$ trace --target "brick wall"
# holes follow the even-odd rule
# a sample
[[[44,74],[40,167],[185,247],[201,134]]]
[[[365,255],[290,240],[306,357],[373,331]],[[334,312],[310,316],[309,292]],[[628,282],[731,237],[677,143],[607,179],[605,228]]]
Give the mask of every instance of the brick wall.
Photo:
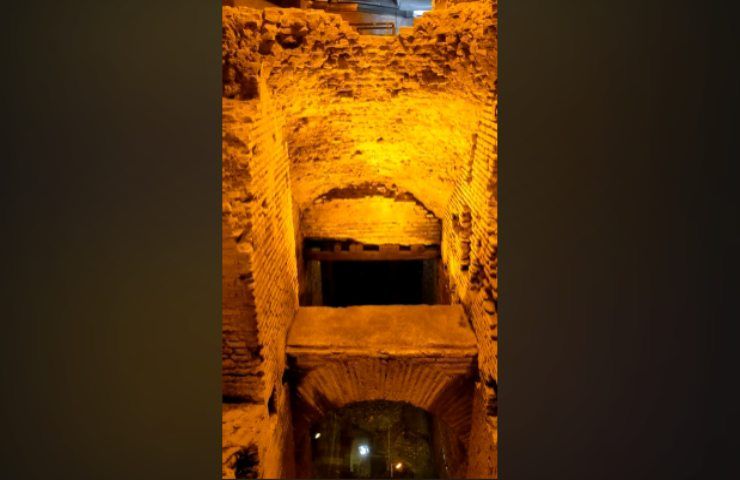
[[[488,2],[474,2],[437,11],[431,11],[416,19],[413,27],[404,28],[398,36],[382,36],[360,35],[338,15],[318,10],[223,8],[223,40],[224,96],[230,98],[254,98],[256,85],[261,67],[270,73],[269,83],[276,93],[294,98],[306,92],[314,96],[324,89],[326,96],[383,99],[400,94],[422,90],[439,91],[451,90],[462,96],[483,99],[495,82],[497,61],[495,29],[495,11]]]
[[[225,223],[222,228],[222,373],[223,393],[225,397],[246,401],[259,402],[262,398],[262,393],[264,389],[260,367],[262,359],[259,353],[256,314],[254,304],[253,284],[251,280],[251,252],[243,248],[241,252],[231,231]]]
[[[497,400],[494,384],[498,381],[497,252],[497,124],[495,99],[492,95],[474,133],[474,144],[472,148],[469,174],[465,180],[457,184],[443,219],[443,229],[442,256],[449,282],[452,303],[463,303],[476,335],[478,343],[479,378],[475,401],[478,406],[473,412],[475,429],[470,441],[468,477],[495,477],[497,473],[496,450],[496,435],[497,413],[493,414]]]
[[[290,471],[290,458],[284,457],[290,440],[290,413],[287,390],[281,381],[285,365],[285,340],[290,322],[297,308],[297,269],[295,255],[294,213],[291,192],[287,151],[282,134],[282,117],[276,112],[267,88],[261,88],[262,96],[251,101],[223,100],[223,153],[222,157],[224,282],[223,356],[224,396],[228,402],[224,408],[223,432],[224,476],[233,473],[234,455],[246,446],[247,438],[258,446],[259,470],[262,475],[281,475]],[[234,414],[248,412],[255,425],[247,426],[238,423],[246,417]],[[260,432],[256,439],[253,432]]]
[[[489,395],[482,384],[478,383],[474,394],[472,412],[472,428],[468,445],[468,453],[467,478],[498,478],[498,461],[497,457],[498,443],[498,416],[490,411]]]
[[[440,221],[431,213],[414,201],[401,201],[391,198],[379,196],[370,196],[356,199],[337,199],[322,201],[306,209],[301,220],[301,229],[305,238],[324,239],[347,239],[369,244],[399,244],[406,245],[429,244],[440,244]]]
[[[463,302],[466,306],[479,342],[479,350],[481,373],[487,378],[497,379],[496,361],[497,319],[496,315],[497,289],[497,128],[495,99],[491,97],[490,102],[479,119],[478,127],[474,132],[475,143],[471,150],[470,175],[457,184],[443,219],[443,242],[442,255],[447,269],[453,300]]]

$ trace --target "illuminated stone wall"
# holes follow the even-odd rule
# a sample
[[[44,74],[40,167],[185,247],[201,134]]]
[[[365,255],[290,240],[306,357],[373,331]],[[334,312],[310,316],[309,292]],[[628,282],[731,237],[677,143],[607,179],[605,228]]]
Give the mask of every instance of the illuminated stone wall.
[[[398,36],[382,36],[360,35],[338,15],[318,10],[223,8],[223,42],[224,96],[230,98],[254,99],[256,82],[261,68],[267,68],[270,74],[269,83],[277,93],[293,98],[326,94],[332,97],[386,99],[397,95],[421,90],[452,91],[461,96],[483,99],[495,80],[497,64],[494,9],[487,2],[475,2],[438,11],[431,11],[416,19],[413,27],[404,28]]]
[[[442,255],[449,281],[452,301],[462,303],[472,323],[478,342],[479,381],[475,401],[485,406],[474,410],[474,424],[478,428],[470,442],[470,476],[475,477],[493,476],[497,470],[495,450],[481,448],[481,445],[496,444],[496,433],[497,415],[493,415],[497,401],[495,384],[498,380],[498,322],[497,309],[498,293],[497,260],[498,235],[497,224],[497,129],[495,101],[493,97],[480,119],[474,135],[474,147],[471,152],[470,173],[466,181],[458,183],[443,221],[443,232]]]
[[[289,394],[281,379],[285,366],[285,340],[290,323],[297,308],[297,269],[295,257],[295,236],[287,151],[282,136],[282,119],[276,112],[267,90],[263,88],[261,98],[250,101],[223,100],[223,148],[222,152],[223,218],[223,392],[225,400],[223,423],[223,449],[224,477],[233,476],[234,457],[251,442],[257,445],[260,475],[271,477],[290,475],[292,457],[287,453],[291,440]]]
[[[476,2],[485,3],[490,3],[490,0],[433,0],[433,8],[438,9],[445,8],[449,8],[459,4]]]
[[[362,243],[379,245],[386,244],[417,245],[439,244],[441,240],[441,227],[439,219],[432,213],[412,200],[403,200],[381,196],[368,196],[359,198],[337,198],[326,200],[319,199],[315,204],[306,209],[301,220],[301,230],[305,238],[320,239],[334,239],[351,240]]]
[[[264,388],[260,371],[261,358],[259,353],[253,285],[251,281],[251,251],[245,249],[239,250],[231,229],[225,222],[222,227],[222,384],[224,396],[235,400],[257,402],[261,400]]]
[[[474,140],[467,179],[457,185],[443,220],[443,258],[450,281],[450,288],[453,301],[460,301],[465,305],[478,338],[481,375],[485,381],[497,380],[497,374],[497,232],[497,138],[496,107],[493,97],[480,119],[473,136]]]
[[[498,446],[498,417],[496,404],[491,402],[490,387],[478,382],[474,395],[472,410],[473,419],[467,454],[468,461],[467,478],[498,478],[498,460],[497,456]]]
[[[246,99],[253,95],[260,69],[269,73],[269,82],[286,115],[286,137],[289,147],[296,199],[302,209],[328,189],[352,184],[359,179],[394,184],[410,192],[437,215],[441,217],[468,158],[472,143],[470,132],[476,127],[477,119],[494,84],[496,67],[494,17],[490,5],[480,4],[428,13],[416,20],[414,27],[396,37],[360,36],[338,16],[320,11],[224,9],[224,96]]]
[[[338,16],[315,10],[223,8],[224,147],[224,279],[224,395],[240,397],[245,401],[283,405],[282,375],[285,331],[295,310],[301,261],[294,263],[303,236],[312,235],[380,241],[431,239],[433,222],[442,227],[442,255],[452,301],[463,305],[477,337],[480,380],[477,387],[469,452],[470,475],[489,478],[496,473],[495,450],[497,347],[496,110],[496,5],[481,0],[430,11],[396,37],[360,36]],[[377,191],[350,198],[330,198],[332,192],[352,190],[369,184],[408,196],[399,209],[378,209],[373,217],[358,219],[356,213],[388,202],[390,197]],[[285,428],[265,412],[258,441],[265,445],[279,445]],[[268,101],[260,97],[261,81],[273,97]],[[225,421],[224,433],[239,428],[236,421]],[[373,232],[367,229],[368,223],[384,226]],[[247,437],[239,437],[232,450]]]

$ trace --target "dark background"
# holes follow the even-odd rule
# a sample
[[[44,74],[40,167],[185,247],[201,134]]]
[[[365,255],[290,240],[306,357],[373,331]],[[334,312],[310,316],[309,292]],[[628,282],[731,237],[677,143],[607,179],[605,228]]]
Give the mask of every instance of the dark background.
[[[423,260],[405,260],[401,261],[321,261],[322,305],[337,307],[360,305],[375,305],[424,304]]]
[[[556,1],[502,0],[500,8],[500,470],[502,479],[721,479],[737,477],[738,281],[738,64],[737,13],[720,1]],[[0,413],[0,474],[3,478],[218,479],[220,470],[220,4],[214,1],[143,2],[41,1],[6,4],[0,15],[3,121],[0,170],[3,271],[0,377],[3,403]]]

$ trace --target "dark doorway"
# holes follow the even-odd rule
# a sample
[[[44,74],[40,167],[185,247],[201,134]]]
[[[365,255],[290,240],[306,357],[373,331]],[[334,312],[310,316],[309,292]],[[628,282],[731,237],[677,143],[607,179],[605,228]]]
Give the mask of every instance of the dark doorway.
[[[321,261],[321,280],[322,302],[325,306],[339,307],[357,305],[403,305],[434,303],[436,260],[406,260],[402,261]]]
[[[440,478],[437,468],[437,458],[443,454],[433,439],[441,434],[435,431],[434,418],[428,413],[409,404],[385,401],[372,401],[353,404],[330,413],[321,421],[313,426],[309,433],[312,455],[313,478]]]

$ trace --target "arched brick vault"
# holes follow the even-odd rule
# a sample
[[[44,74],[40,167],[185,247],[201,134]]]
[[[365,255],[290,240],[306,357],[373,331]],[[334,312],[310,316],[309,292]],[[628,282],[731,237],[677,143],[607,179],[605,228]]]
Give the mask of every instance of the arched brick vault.
[[[318,239],[347,240],[370,244],[439,245],[441,238],[441,220],[411,193],[398,188],[395,184],[388,185],[372,182],[358,182],[344,187],[332,188],[323,193],[300,212],[300,233],[303,238]]]
[[[325,103],[321,112],[304,111],[303,115],[289,120],[286,130],[295,198],[301,210],[328,189],[349,186],[359,180],[395,186],[412,194],[438,217],[443,216],[457,182],[466,175],[472,148],[472,134],[484,107],[467,100],[438,94],[396,97],[387,101]]]
[[[448,428],[464,450],[471,432],[472,399],[476,372],[476,340],[466,321],[460,305],[395,305],[391,306],[360,306],[343,308],[307,307],[299,311],[288,335],[289,381],[292,388],[293,422],[297,456],[303,459],[298,472],[299,476],[310,476],[311,472],[304,469],[309,462],[309,428],[330,411],[358,402],[376,400],[405,402],[425,410],[434,415]]]
[[[313,357],[303,356],[296,370],[306,372],[295,379],[297,387],[293,397],[298,403],[294,406],[296,437],[300,439],[306,428],[330,411],[357,402],[373,400],[384,400],[406,402],[436,415],[456,433],[465,445],[470,431],[473,379],[473,363],[470,359],[418,358],[370,358],[364,356],[327,359],[323,356]]]
[[[362,357],[332,359],[316,358],[313,367],[309,358],[302,358],[300,369],[308,369],[304,377],[296,380],[298,386],[291,395],[296,456],[299,460],[297,475],[302,478],[312,475],[305,468],[309,455],[310,428],[331,411],[357,402],[377,400],[385,400],[409,403],[434,415],[449,429],[463,452],[468,445],[471,430],[472,400],[475,378],[470,368],[475,364],[469,358],[467,362],[439,359],[399,358],[387,359]]]

